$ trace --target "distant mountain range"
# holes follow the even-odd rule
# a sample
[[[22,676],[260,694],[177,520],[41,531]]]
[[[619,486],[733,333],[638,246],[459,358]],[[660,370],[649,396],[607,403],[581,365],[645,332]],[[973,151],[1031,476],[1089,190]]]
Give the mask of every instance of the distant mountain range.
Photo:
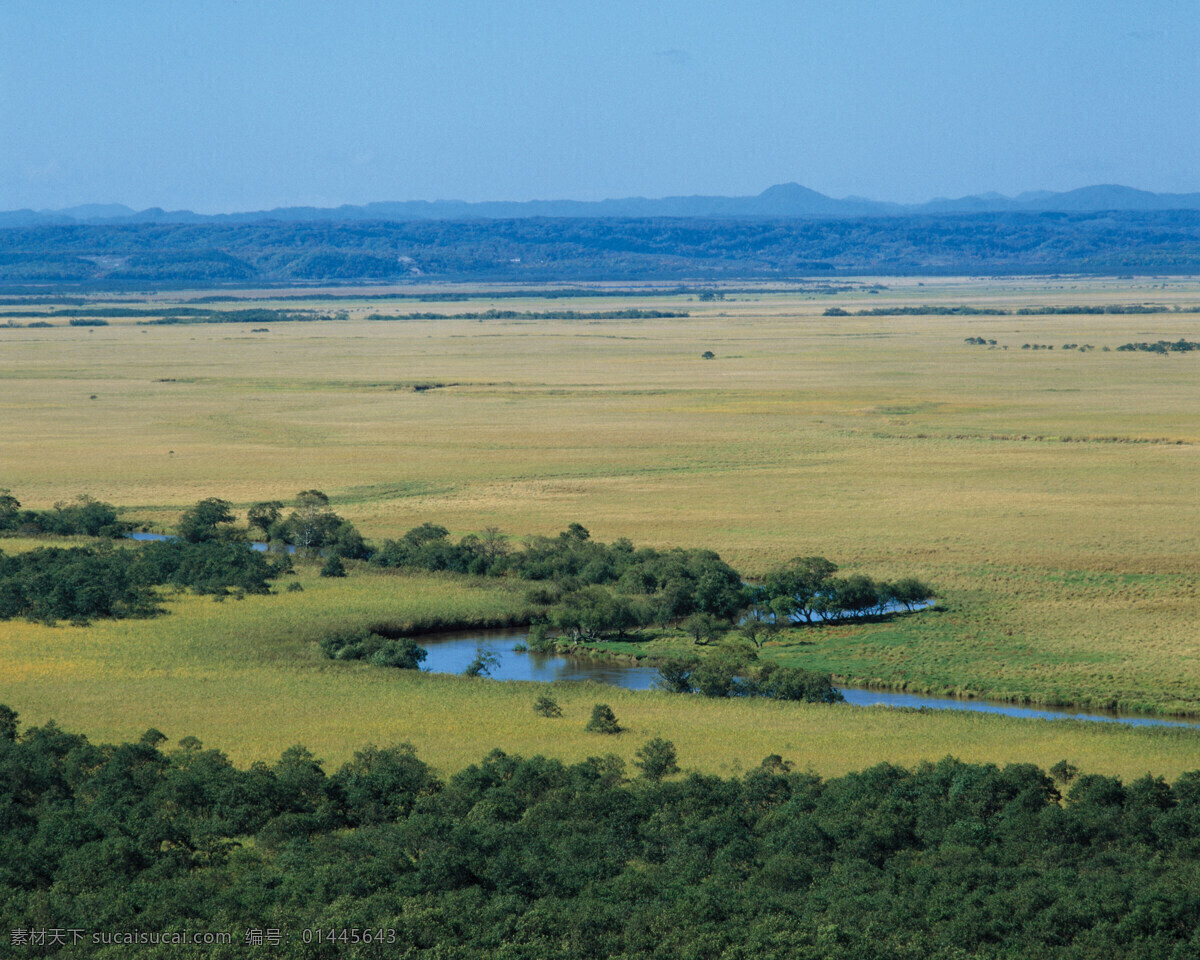
[[[991,193],[952,199],[939,198],[920,204],[901,204],[854,197],[833,198],[794,183],[775,185],[754,197],[684,196],[655,199],[633,198],[586,201],[468,202],[455,200],[381,202],[332,208],[286,207],[262,211],[209,215],[155,208],[137,211],[120,204],[90,204],[58,210],[21,210],[0,212],[0,227],[28,227],[81,224],[220,223],[387,220],[394,221],[548,218],[646,218],[669,217],[725,218],[800,218],[833,219],[897,216],[939,216],[990,213],[1092,213],[1110,211],[1200,210],[1200,193],[1180,194],[1155,193],[1118,185],[1097,185],[1064,192],[1030,192],[1011,197]]]

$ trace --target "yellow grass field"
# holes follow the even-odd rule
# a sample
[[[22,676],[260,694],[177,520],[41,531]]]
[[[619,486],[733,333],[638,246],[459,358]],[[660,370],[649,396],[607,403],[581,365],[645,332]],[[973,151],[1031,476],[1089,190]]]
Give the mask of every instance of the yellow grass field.
[[[494,525],[513,535],[552,533],[577,520],[603,541],[626,535],[649,546],[710,546],[750,576],[798,554],[820,554],[877,577],[917,575],[939,588],[941,613],[885,624],[831,629],[777,655],[863,682],[1043,701],[1200,713],[1200,403],[1200,354],[1117,353],[1125,341],[1199,339],[1200,284],[1189,280],[884,280],[882,291],[819,295],[753,290],[710,303],[654,291],[638,297],[478,299],[463,302],[363,301],[254,303],[348,310],[348,321],[269,324],[270,333],[251,333],[249,324],[149,326],[118,319],[104,327],[0,328],[0,482],[33,508],[82,492],[130,507],[127,517],[166,530],[182,508],[204,496],[222,496],[242,506],[317,486],[369,537],[379,541],[428,519],[462,533]],[[244,716],[221,726],[238,736],[213,742],[248,757],[300,738],[329,758],[386,732],[380,727],[399,697],[423,695],[435,705],[455,681],[382,679],[365,670],[312,670],[304,706],[265,712],[247,693],[265,677],[206,681],[224,712],[243,704]],[[50,632],[25,624],[2,624],[4,696],[23,712],[68,724],[89,703],[95,729],[111,735],[129,702],[107,704],[100,684],[76,694],[73,647],[114,635],[167,636],[192,613],[153,621]],[[732,745],[720,763],[758,761],[765,745],[778,704],[695,704],[612,691],[616,712],[717,716]],[[824,317],[823,310],[928,304],[1013,308],[1054,304],[1156,304],[1163,312],[1137,315]],[[462,312],[500,310],[684,309],[689,318],[644,320],[366,320],[369,313]],[[981,745],[999,752],[1010,728],[998,720],[908,716],[879,723],[949,732],[946,750],[972,760],[1009,755],[963,752]],[[137,720],[202,735],[203,701],[184,698],[162,677],[147,676]],[[474,760],[483,744],[456,753],[450,736],[429,740],[434,763]],[[830,763],[862,764],[846,741],[814,740]],[[54,649],[58,672],[30,675],[26,657]],[[1135,732],[1089,732],[1099,757]],[[332,704],[352,701],[372,720],[341,721]],[[201,607],[223,616],[287,598]],[[498,687],[473,695],[497,706],[516,695]],[[290,737],[288,723],[303,712],[310,735]],[[669,728],[687,757],[683,720]],[[973,335],[997,340],[996,349],[963,343]],[[542,748],[524,716],[529,752]],[[176,671],[169,649],[154,669]],[[1054,344],[1055,350],[1021,350],[1023,343]]]
[[[683,768],[727,775],[745,771],[773,752],[824,775],[836,775],[884,761],[909,765],[950,755],[977,762],[1034,762],[1046,768],[1064,757],[1084,770],[1134,778],[1149,771],[1171,778],[1200,765],[1200,731],[1012,719],[993,715],[710,699],[653,692],[634,692],[592,684],[554,684],[549,691],[564,709],[562,719],[540,719],[531,706],[547,685],[434,675],[326,660],[314,642],[327,628],[387,618],[400,624],[450,616],[462,619],[495,617],[520,608],[519,596],[492,583],[471,586],[434,576],[357,572],[345,580],[321,580],[309,570],[301,572],[304,592],[215,603],[208,598],[177,597],[169,601],[170,615],[153,620],[98,622],[87,628],[8,623],[0,640],[0,700],[18,708],[24,726],[53,720],[103,742],[136,739],[152,725],[176,741],[189,734],[228,753],[239,764],[273,759],[294,743],[303,743],[333,769],[366,743],[412,742],[421,757],[448,774],[480,759],[494,747],[525,755],[541,754],[571,761],[613,752],[631,763],[638,747],[655,735],[676,743]],[[616,736],[589,734],[583,729],[595,702],[609,702],[626,732]]]

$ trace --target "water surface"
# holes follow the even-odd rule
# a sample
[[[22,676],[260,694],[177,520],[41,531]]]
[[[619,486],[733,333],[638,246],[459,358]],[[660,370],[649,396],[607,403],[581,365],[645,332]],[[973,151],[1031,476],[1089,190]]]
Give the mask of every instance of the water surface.
[[[657,669],[625,661],[518,652],[513,647],[526,641],[527,631],[523,627],[499,630],[475,630],[422,636],[414,639],[429,653],[422,670],[443,673],[462,673],[480,650],[496,654],[501,662],[490,674],[493,679],[532,681],[594,681],[634,690],[651,689],[657,677]],[[1038,719],[1069,719],[1130,725],[1200,728],[1200,721],[1172,720],[1143,715],[1093,712],[1070,708],[1028,707],[977,699],[960,699],[845,687],[839,687],[850,706],[879,706],[970,711]]]

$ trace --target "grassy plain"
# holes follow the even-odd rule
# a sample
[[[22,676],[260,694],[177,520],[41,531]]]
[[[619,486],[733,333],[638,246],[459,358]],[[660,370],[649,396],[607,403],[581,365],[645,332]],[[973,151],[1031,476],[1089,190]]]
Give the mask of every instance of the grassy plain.
[[[495,524],[511,534],[551,533],[578,519],[603,540],[626,536],[650,545],[710,546],[751,576],[795,554],[822,554],[874,576],[917,575],[939,588],[941,612],[879,624],[822,629],[774,652],[789,661],[884,686],[1200,714],[1200,506],[1195,495],[1200,453],[1200,356],[1114,352],[1124,341],[1197,338],[1200,285],[1192,281],[887,281],[879,293],[801,294],[758,290],[711,303],[654,291],[638,297],[429,302],[337,301],[345,322],[272,324],[269,333],[250,333],[250,324],[147,326],[117,319],[104,328],[0,329],[0,482],[36,508],[82,491],[130,507],[132,518],[161,529],[201,496],[223,496],[243,505],[317,486],[376,540],[430,519],[461,533]],[[1160,315],[823,317],[824,308],[956,303],[1005,307],[1118,303],[1161,304]],[[588,321],[365,320],[368,313],[477,311],[510,310],[683,309],[688,319]],[[9,698],[71,721],[72,685],[68,670],[34,690],[25,679]],[[352,675],[366,714],[385,714],[397,682]],[[148,623],[62,631],[64,639],[176,629],[190,614]],[[2,675],[18,676],[32,626],[5,624],[0,639],[18,654]],[[251,700],[243,736],[276,745]],[[711,706],[720,717],[767,717],[773,706]],[[332,755],[338,736],[367,740],[330,721],[335,737],[297,736]],[[911,718],[905,724],[984,724],[984,720]],[[146,690],[164,710],[173,709],[168,688]],[[963,343],[968,335],[998,340],[996,350]],[[1094,344],[1092,352],[1063,351],[1063,343]],[[1025,342],[1055,344],[1054,351],[1021,350]],[[1125,734],[1095,733],[1110,745]]]
[[[153,725],[176,741],[189,734],[228,753],[238,764],[274,759],[289,746],[301,742],[334,768],[365,743],[413,742],[420,756],[447,774],[479,760],[494,747],[525,755],[541,754],[571,761],[613,752],[631,764],[636,750],[651,736],[675,741],[683,768],[731,775],[748,769],[773,752],[824,775],[837,775],[884,761],[909,765],[951,754],[969,762],[1034,762],[1046,768],[1064,757],[1085,770],[1134,778],[1149,771],[1171,778],[1200,764],[1200,733],[1186,730],[1140,729],[1068,721],[1048,723],[977,714],[717,700],[582,684],[556,684],[550,692],[563,708],[564,718],[549,721],[534,714],[531,706],[546,686],[425,674],[326,660],[313,642],[329,627],[377,622],[428,623],[443,619],[491,621],[520,614],[520,595],[495,583],[464,584],[434,576],[359,572],[344,580],[320,579],[307,569],[298,578],[305,592],[219,602],[183,595],[169,600],[170,615],[152,620],[99,622],[85,628],[10,622],[0,634],[0,700],[18,708],[24,726],[55,720],[100,742],[135,739]],[[583,729],[595,702],[609,702],[626,732],[616,736],[589,734]]]

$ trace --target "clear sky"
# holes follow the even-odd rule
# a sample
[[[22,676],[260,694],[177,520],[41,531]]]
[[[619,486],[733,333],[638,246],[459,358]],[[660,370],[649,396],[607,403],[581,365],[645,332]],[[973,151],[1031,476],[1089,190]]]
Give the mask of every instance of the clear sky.
[[[1061,190],[1097,183],[1120,183],[1157,191],[1200,192],[1200,5],[1194,0],[743,0],[392,0],[0,0],[0,209],[112,202],[208,212],[412,199],[508,200],[753,193],[792,180],[831,195],[910,201],[988,191]]]

